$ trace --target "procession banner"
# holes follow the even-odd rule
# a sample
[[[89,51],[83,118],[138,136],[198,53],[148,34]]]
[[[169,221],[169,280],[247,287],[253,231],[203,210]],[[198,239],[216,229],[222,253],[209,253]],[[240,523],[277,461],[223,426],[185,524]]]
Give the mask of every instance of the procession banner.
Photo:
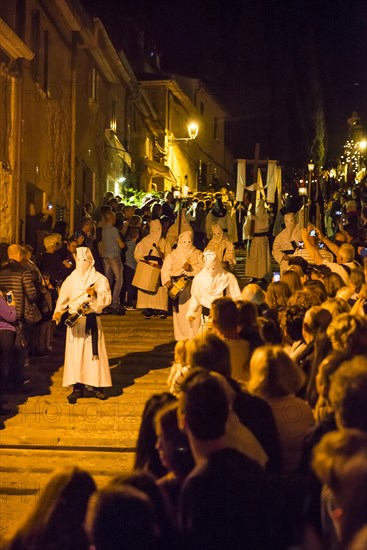
[[[267,176],[267,202],[270,203],[274,203],[275,201],[275,195],[277,184],[277,176],[278,174],[276,161],[272,161],[270,159],[268,163]]]
[[[236,199],[237,201],[242,202],[243,201],[244,189],[246,185],[246,159],[239,159],[237,162],[237,180],[236,195]]]

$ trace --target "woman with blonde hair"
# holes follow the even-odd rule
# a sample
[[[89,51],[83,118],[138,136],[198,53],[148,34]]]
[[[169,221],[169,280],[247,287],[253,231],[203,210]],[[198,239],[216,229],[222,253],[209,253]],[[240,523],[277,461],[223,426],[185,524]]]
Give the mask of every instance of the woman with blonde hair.
[[[287,302],[291,295],[291,291],[286,283],[281,281],[277,281],[269,284],[266,294],[266,302],[272,310],[278,310],[287,306]]]
[[[278,431],[284,466],[284,473],[290,473],[296,471],[300,462],[304,437],[313,424],[313,417],[311,408],[305,401],[295,395],[305,383],[305,375],[296,365],[280,346],[265,346],[255,350],[250,362],[250,378],[247,388],[250,393],[257,395],[268,402],[272,410]]]
[[[328,298],[334,298],[336,295],[338,290],[342,289],[341,288],[345,287],[345,284],[343,280],[339,274],[334,272],[331,272],[331,273],[325,276],[323,280],[326,292]]]
[[[180,390],[180,385],[185,376],[189,370],[187,359],[187,345],[190,339],[185,339],[177,341],[174,350],[174,357],[173,362],[171,366],[170,371],[167,382],[169,388],[169,392],[178,397]]]
[[[300,275],[294,270],[289,269],[283,273],[281,277],[281,281],[287,284],[292,294],[296,291],[298,290],[302,290],[302,283]]]
[[[365,550],[366,546],[367,528],[366,514],[367,506],[367,463],[366,459],[367,447],[366,433],[356,429],[344,429],[326,434],[314,450],[313,469],[319,479],[324,485],[322,496],[324,508],[327,498],[328,502],[326,513],[332,523],[338,540],[325,540],[327,547],[332,547],[328,543],[337,543],[338,547],[347,550]],[[333,510],[329,505],[333,503]],[[323,517],[324,522],[328,518]]]
[[[339,351],[348,351],[353,350],[354,355],[363,355],[367,354],[367,320],[366,318],[348,313],[342,313],[335,318],[329,325],[327,329],[327,334],[331,341],[333,349]]]
[[[323,302],[322,308],[328,310],[331,315],[333,320],[342,313],[350,313],[351,308],[347,301],[341,298],[337,297],[332,297],[334,298],[330,298]]]
[[[67,466],[55,472],[40,493],[39,498],[29,515],[14,536],[8,546],[6,546],[7,550],[86,550],[90,548],[87,536],[84,529],[84,522],[89,498],[96,491],[96,486],[92,477],[87,471],[75,466]]]

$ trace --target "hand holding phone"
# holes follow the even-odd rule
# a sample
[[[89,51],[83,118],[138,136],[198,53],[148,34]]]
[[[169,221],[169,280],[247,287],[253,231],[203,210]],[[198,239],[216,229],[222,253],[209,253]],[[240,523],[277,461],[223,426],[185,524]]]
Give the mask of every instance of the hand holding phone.
[[[14,295],[12,291],[7,291],[5,297],[6,297],[6,301],[9,306],[15,306],[15,300]]]

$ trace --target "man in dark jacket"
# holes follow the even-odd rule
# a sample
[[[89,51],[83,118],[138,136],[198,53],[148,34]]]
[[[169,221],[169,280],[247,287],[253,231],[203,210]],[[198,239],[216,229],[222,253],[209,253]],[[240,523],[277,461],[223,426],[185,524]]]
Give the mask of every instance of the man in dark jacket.
[[[25,320],[26,310],[30,309],[37,300],[38,293],[32,279],[32,274],[28,269],[21,265],[23,258],[23,253],[21,245],[13,244],[8,247],[8,263],[3,266],[0,270],[0,285],[13,293],[16,305],[17,320],[21,322],[23,326],[23,330],[26,348],[15,348],[14,353],[14,366],[13,370],[9,375],[12,390],[19,391],[23,391],[24,373],[24,368],[27,346],[29,342],[30,328],[31,325]]]
[[[175,222],[174,205],[174,197],[172,191],[167,191],[165,195],[165,200],[162,204],[162,215],[164,215],[168,217],[171,225]]]
[[[264,548],[263,533],[267,531],[262,511],[265,475],[261,466],[256,462],[229,445],[226,433],[226,426],[229,413],[229,404],[227,396],[218,376],[206,372],[202,369],[193,369],[184,382],[179,402],[179,425],[185,430],[196,465],[184,482],[181,493],[179,516],[185,547],[196,550],[221,550],[226,547],[235,550],[259,550]]]

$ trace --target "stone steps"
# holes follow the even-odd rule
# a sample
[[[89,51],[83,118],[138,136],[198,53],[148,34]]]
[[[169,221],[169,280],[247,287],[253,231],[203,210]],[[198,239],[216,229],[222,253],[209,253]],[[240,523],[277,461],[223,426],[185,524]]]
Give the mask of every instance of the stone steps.
[[[10,416],[4,420],[5,428],[0,433],[1,458],[0,475],[16,484],[25,481],[29,483],[46,483],[48,475],[56,467],[67,464],[78,464],[103,480],[131,468],[142,413],[147,400],[152,394],[167,390],[167,379],[172,361],[174,348],[172,318],[164,320],[157,318],[145,323],[138,311],[129,311],[124,317],[103,316],[102,320],[108,355],[110,359],[113,387],[105,391],[110,398],[105,402],[94,398],[82,398],[73,406],[66,401],[71,388],[62,388],[64,342],[62,334],[56,339],[54,349],[48,358],[31,360],[27,373],[31,381],[32,393],[28,396],[8,395]]]
[[[1,512],[0,538],[5,535],[9,537],[15,531],[16,527],[30,512],[38,500],[54,472],[62,466],[77,466],[88,471],[93,477],[98,488],[105,486],[112,478],[122,474],[128,474],[133,468],[134,452],[109,452],[95,451],[61,450],[56,448],[44,450],[31,450],[31,457],[28,449],[3,449],[1,451],[0,492]]]

